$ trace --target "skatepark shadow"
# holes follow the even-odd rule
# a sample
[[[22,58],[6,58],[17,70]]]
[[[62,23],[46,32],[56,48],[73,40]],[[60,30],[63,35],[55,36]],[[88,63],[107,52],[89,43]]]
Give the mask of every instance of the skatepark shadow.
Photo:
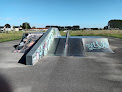
[[[15,45],[13,47],[15,48],[19,45]]]
[[[13,92],[12,89],[12,87],[11,87],[9,82],[4,76],[0,74],[0,92]]]
[[[27,53],[24,53],[24,54],[21,58],[18,63],[25,64],[26,66],[26,57]],[[29,52],[29,51],[28,50],[28,52]]]
[[[28,53],[38,41],[39,39],[36,41],[35,42],[24,54],[21,58],[18,63],[25,64],[26,66],[26,56]]]

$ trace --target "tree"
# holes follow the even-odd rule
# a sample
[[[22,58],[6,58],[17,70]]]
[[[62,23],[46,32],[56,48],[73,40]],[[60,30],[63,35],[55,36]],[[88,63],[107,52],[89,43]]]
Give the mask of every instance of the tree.
[[[108,28],[117,28],[122,29],[122,20],[110,20],[108,23]]]
[[[50,28],[52,26],[47,26],[44,28]]]
[[[30,24],[27,22],[26,22],[22,24],[22,28],[25,29],[31,29]]]
[[[8,27],[9,29],[11,27],[10,24],[5,24],[5,26],[7,29],[7,30],[5,29],[5,32],[8,33]]]
[[[6,28],[10,28],[11,27],[10,24],[5,24],[5,25]]]
[[[104,30],[107,30],[108,28],[108,26],[106,26],[105,25]]]
[[[70,30],[73,28],[70,26],[65,26],[65,29]]]
[[[63,31],[65,27],[61,26],[58,27],[59,31]]]
[[[36,29],[36,27],[34,26],[31,28]]]
[[[79,30],[80,28],[80,26],[76,25],[75,26],[74,25],[72,29],[75,30]]]
[[[91,28],[91,30],[98,30],[98,28]]]

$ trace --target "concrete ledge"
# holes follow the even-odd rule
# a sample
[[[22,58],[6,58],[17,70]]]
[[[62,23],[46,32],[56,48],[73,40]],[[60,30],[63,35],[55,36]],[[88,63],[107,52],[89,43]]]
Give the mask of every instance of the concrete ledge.
[[[55,37],[60,37],[61,36],[59,30],[56,28],[49,28],[45,33],[38,41],[28,53],[26,56],[26,64],[29,65],[33,65],[37,63],[39,59],[40,59],[45,55],[47,54],[47,50],[48,51],[50,46],[52,42]]]

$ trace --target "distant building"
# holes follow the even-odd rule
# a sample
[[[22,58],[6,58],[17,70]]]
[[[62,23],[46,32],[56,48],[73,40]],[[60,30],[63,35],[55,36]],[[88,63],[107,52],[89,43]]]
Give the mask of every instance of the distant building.
[[[47,31],[49,29],[47,28],[31,28],[30,31]]]
[[[0,26],[0,31],[4,31],[4,26]]]
[[[0,31],[22,31],[22,27],[18,26],[12,26],[8,27],[4,26],[0,26]]]
[[[9,27],[5,26],[4,27],[4,31],[12,31],[12,27],[10,25]]]
[[[15,31],[22,31],[22,27],[18,26],[13,26],[12,30],[13,29]]]

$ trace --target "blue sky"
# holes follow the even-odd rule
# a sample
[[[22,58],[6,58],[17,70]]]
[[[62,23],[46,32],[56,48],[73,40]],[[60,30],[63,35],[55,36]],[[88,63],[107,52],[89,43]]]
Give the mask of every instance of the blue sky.
[[[45,27],[47,25],[52,25],[67,26],[80,25],[81,28],[88,27],[96,27],[101,28],[107,25],[108,21],[112,19],[122,19],[122,0],[0,0],[0,22],[0,26],[4,26],[7,22],[8,23],[12,26],[13,25],[20,25],[24,22],[29,22],[31,26],[41,27]]]

